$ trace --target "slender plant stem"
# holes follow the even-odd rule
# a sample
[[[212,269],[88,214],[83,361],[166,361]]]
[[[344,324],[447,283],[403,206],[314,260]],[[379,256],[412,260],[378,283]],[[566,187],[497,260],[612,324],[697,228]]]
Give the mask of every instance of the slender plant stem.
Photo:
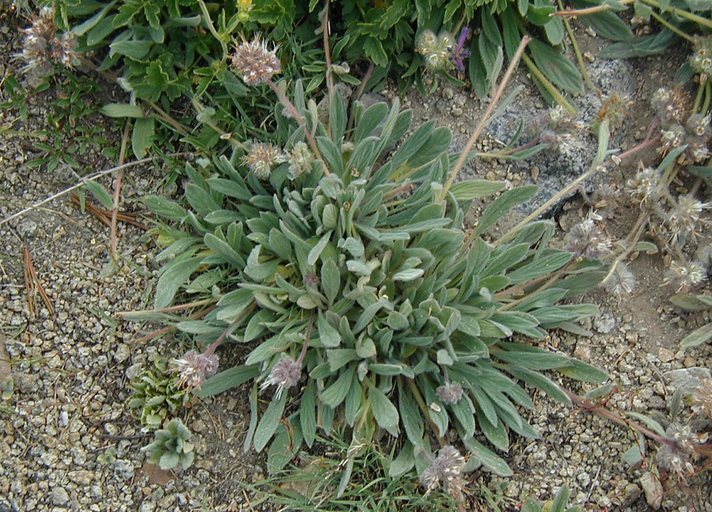
[[[413,379],[404,378],[410,391],[413,395],[422,413],[427,420],[437,440],[441,447],[445,446],[445,440],[440,437],[437,427],[432,420],[426,404],[420,392]]]
[[[323,43],[326,65],[326,77],[328,93],[330,102],[333,101],[334,87],[331,52],[330,47],[330,26],[329,13],[330,0],[324,0],[324,7],[322,17],[322,27]]]
[[[599,172],[603,169],[603,162],[594,162],[590,169],[563,189],[558,192],[546,202],[498,239],[492,242],[494,245],[498,245],[509,240],[520,230],[530,222],[538,217],[552,206],[565,197],[578,187],[583,182]],[[652,145],[656,142],[656,138],[647,138],[641,144],[621,154],[616,156],[616,161],[620,161]],[[654,130],[655,126],[651,126],[648,133],[649,137]]]
[[[679,445],[674,439],[659,435],[646,427],[632,420],[627,419],[612,411],[602,406],[598,406],[587,400],[566,389],[562,388],[565,394],[571,399],[572,403],[585,411],[614,422],[620,425],[628,427],[661,444],[668,445],[679,450]]]
[[[145,102],[156,114],[157,118],[162,120],[168,124],[173,128],[179,133],[184,136],[188,136],[189,132],[181,123],[167,113],[156,104],[153,102]]]
[[[302,365],[307,352],[309,346],[312,333],[315,315],[311,314],[309,320],[305,334],[305,339],[298,358],[297,363]]]
[[[518,48],[509,65],[490,103],[472,135],[460,155],[448,177],[440,195],[440,201],[444,200],[458,174],[465,164],[468,159],[469,155],[484,129],[488,123],[505,89],[514,73],[526,47],[530,40],[529,36],[524,36],[521,41]]]
[[[113,204],[113,208],[111,212],[110,231],[110,252],[112,259],[116,261],[118,258],[118,242],[117,225],[120,202],[121,197],[120,194],[122,183],[124,169],[119,169],[116,173],[114,184]],[[127,120],[124,128],[119,155],[119,167],[125,164],[126,155],[129,135],[131,128],[131,121]]]
[[[69,193],[83,186],[89,182],[94,181],[102,177],[124,169],[148,163],[154,161],[157,157],[154,156],[131,162],[98,172],[90,176],[83,178],[76,184],[28,207],[0,221],[0,226],[52,201]],[[166,157],[173,157],[191,155],[194,153],[186,152],[181,152],[164,155]]]
[[[568,18],[563,18],[563,22],[567,33],[570,40],[580,69],[586,85],[592,91],[596,89],[591,78],[581,52],[575,35]],[[559,9],[563,11],[563,4],[561,0],[558,0]]]
[[[625,248],[623,252],[617,256],[611,265],[609,271],[601,282],[604,285],[611,277],[615,271],[616,267],[631,253],[642,235],[649,219],[649,212],[643,211],[639,216],[634,226],[626,240]]]
[[[700,112],[700,109],[704,95],[705,83],[700,83],[696,94],[692,110],[692,113],[695,114]]]
[[[123,317],[139,314],[162,313],[170,313],[192,308],[213,303],[215,300],[211,298],[209,299],[205,299],[189,303],[181,304],[157,309],[138,311],[123,311],[114,313],[118,316]]]
[[[240,313],[233,323],[229,325],[215,341],[209,345],[207,349],[204,352],[205,355],[211,355],[243,322],[252,312],[256,308],[255,304],[252,305]]]
[[[657,8],[662,11],[668,11],[708,28],[712,28],[712,20],[703,17],[675,7],[668,7],[664,9],[658,0],[619,0],[619,3],[624,5],[633,3],[639,1]],[[588,8],[565,10],[552,13],[551,16],[559,16],[568,17],[579,16],[607,11],[612,9],[611,4],[602,4]]]
[[[650,13],[659,23],[680,37],[686,40],[691,43],[694,42],[694,39],[683,31],[676,27],[670,23],[654,11]]]
[[[576,9],[570,9],[553,12],[550,16],[563,17],[572,17],[588,15],[610,10],[610,6],[607,4],[603,4],[595,6],[586,8]],[[638,0],[620,0],[620,4],[629,4]]]
[[[203,0],[198,0],[198,2],[203,18],[208,29],[213,36],[220,44],[223,52],[223,59],[225,59],[228,53],[227,44],[217,31],[214,26],[212,19],[206,5]]]
[[[324,163],[324,172],[326,176],[330,175],[330,172],[327,167],[326,163],[319,150],[315,139],[309,128],[303,115],[299,112],[295,106],[282,90],[281,91],[272,80],[268,80],[267,83],[271,89],[277,96],[279,101],[286,109],[304,131],[308,142],[316,158],[320,160]]]
[[[576,109],[556,88],[546,77],[531,59],[525,54],[522,58],[529,70],[555,100],[562,107],[572,114],[576,113]]]
[[[712,99],[712,80],[707,79],[704,87],[705,89],[705,96],[701,111],[704,114],[709,110]]]
[[[655,7],[663,11],[669,11],[681,17],[685,18],[698,24],[704,26],[708,28],[712,28],[712,20],[711,20],[676,7],[668,7],[664,9],[660,2],[657,0],[641,0],[642,2]],[[622,3],[628,3],[627,1]]]
[[[245,149],[245,144],[239,141],[232,136],[232,134],[223,130],[215,123],[208,119],[201,120],[201,122],[219,134],[222,140],[226,140],[232,145],[236,147],[241,149]],[[198,100],[193,98],[191,102],[198,115],[206,109]]]

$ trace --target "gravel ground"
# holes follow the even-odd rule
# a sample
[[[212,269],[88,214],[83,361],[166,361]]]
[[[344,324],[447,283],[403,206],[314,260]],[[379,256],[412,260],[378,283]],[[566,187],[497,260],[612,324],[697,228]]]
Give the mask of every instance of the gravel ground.
[[[195,467],[179,474],[161,474],[144,465],[145,456],[138,450],[148,442],[126,407],[128,377],[147,364],[153,352],[175,357],[184,350],[169,339],[141,344],[139,326],[118,320],[116,313],[148,307],[156,273],[154,244],[142,230],[131,226],[120,227],[120,263],[112,267],[108,254],[108,230],[96,219],[78,211],[63,198],[0,227],[0,236],[6,241],[0,251],[0,357],[3,343],[11,360],[15,393],[0,404],[0,512],[62,510],[150,511],[155,510],[254,510],[242,483],[260,481],[265,473],[263,460],[242,454],[242,436],[248,420],[243,389],[198,404],[186,411],[187,423],[196,436],[198,455]],[[552,348],[571,353],[608,371],[621,390],[607,399],[609,405],[638,412],[666,411],[672,392],[667,372],[681,368],[710,367],[712,352],[709,345],[682,353],[677,348],[683,334],[707,319],[700,315],[681,318],[667,303],[672,290],[660,287],[663,265],[658,257],[641,256],[630,266],[639,281],[635,292],[620,302],[598,291],[588,298],[602,307],[590,327],[595,334],[587,338],[554,332],[545,342]],[[630,431],[536,394],[530,421],[543,435],[534,442],[515,441],[508,456],[516,476],[505,480],[475,473],[472,483],[501,491],[505,502],[513,504],[532,494],[547,497],[566,482],[575,498],[589,510],[650,510],[644,487],[650,465],[630,469],[620,458],[635,439]],[[25,165],[37,153],[28,134],[44,127],[54,91],[30,98],[28,121],[16,120],[16,111],[0,111],[0,137],[0,219],[77,181],[72,172],[62,168],[51,173]],[[469,168],[470,175],[509,180],[513,185],[534,180],[550,192],[584,169],[593,148],[590,144],[569,155],[543,155],[535,160],[512,165],[495,161]],[[424,101],[413,96],[417,119],[437,117],[452,128],[460,147],[478,119],[480,104],[466,93],[445,88]],[[668,75],[648,72],[665,64],[653,59],[639,63],[592,64],[595,81],[607,93],[618,91],[632,96],[666,82]],[[699,478],[689,480],[689,489],[669,479],[661,509],[671,511],[711,511],[710,482]],[[140,196],[154,189],[167,170],[149,167],[129,171],[122,196],[126,210],[141,211]],[[22,254],[24,246],[30,251],[40,280],[56,312],[54,317],[38,298],[39,311],[33,316],[28,308],[23,275]],[[536,116],[543,106],[531,89],[527,89],[520,105],[511,108],[480,146],[491,149],[507,134],[507,119]],[[11,24],[0,24],[0,71],[6,76],[13,72],[11,60],[16,34]],[[624,145],[639,137],[646,118],[636,114],[615,142]],[[88,172],[116,165],[96,152],[84,156]],[[634,213],[622,212],[612,229],[624,236]],[[573,201],[559,221],[571,225],[567,218],[581,216],[581,205]],[[599,100],[594,95],[584,99],[583,118],[589,120]],[[623,175],[614,173],[611,179],[620,181]]]

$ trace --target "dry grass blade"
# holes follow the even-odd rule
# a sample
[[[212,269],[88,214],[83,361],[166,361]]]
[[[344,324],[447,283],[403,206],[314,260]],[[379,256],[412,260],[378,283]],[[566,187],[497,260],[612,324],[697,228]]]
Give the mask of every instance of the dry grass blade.
[[[4,383],[10,380],[11,376],[11,362],[10,357],[6,349],[6,339],[4,335],[0,334],[0,392],[2,392]]]
[[[120,194],[124,170],[120,169],[116,174],[114,184],[113,208],[110,213],[110,253],[112,258],[116,261],[118,253],[118,232],[117,228],[120,199]],[[120,149],[119,162],[119,166],[123,166],[125,162],[128,140],[131,129],[131,122],[127,121],[124,128]]]
[[[100,207],[89,201],[84,201],[84,209],[90,214],[109,227],[111,226],[111,219],[112,213],[111,211]],[[136,216],[123,212],[118,212],[116,216],[117,220],[126,224],[132,225],[144,230],[148,230],[148,227],[139,221]],[[73,194],[71,197],[71,202],[80,209],[82,205],[81,200],[77,194]]]
[[[35,317],[37,313],[37,306],[36,295],[39,294],[45,306],[48,310],[53,318],[57,316],[52,303],[42,285],[34,265],[31,254],[27,246],[23,246],[23,258],[24,278],[29,311],[31,316]]]

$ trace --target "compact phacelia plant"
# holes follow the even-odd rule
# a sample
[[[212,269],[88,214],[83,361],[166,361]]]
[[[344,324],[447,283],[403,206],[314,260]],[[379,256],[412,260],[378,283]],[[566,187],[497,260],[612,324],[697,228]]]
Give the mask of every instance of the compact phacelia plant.
[[[175,379],[168,360],[156,355],[151,362],[151,367],[144,370],[138,375],[132,379],[130,383],[131,395],[128,402],[128,406],[140,421],[142,426],[146,430],[156,430],[167,420],[173,417],[190,399],[190,395],[187,391],[187,387]]]
[[[472,452],[467,468],[482,464],[501,474],[510,472],[505,462],[474,438],[479,431],[500,451],[509,448],[509,430],[530,438],[537,435],[521,416],[517,407],[532,408],[532,401],[519,382],[530,384],[565,402],[567,396],[540,371],[554,369],[575,378],[601,380],[605,374],[567,356],[537,346],[549,328],[579,329],[574,322],[597,311],[591,304],[558,304],[561,300],[596,285],[604,277],[599,264],[547,246],[555,227],[550,221],[536,221],[509,233],[507,240],[483,239],[509,209],[533,196],[535,186],[504,191],[469,229],[465,223],[465,210],[472,200],[501,191],[505,185],[478,179],[450,185],[454,162],[449,150],[451,132],[428,121],[402,140],[410,128],[412,112],[399,110],[399,103],[355,104],[350,121],[341,97],[329,90],[323,115],[297,82],[292,103],[284,93],[274,115],[279,128],[272,147],[256,141],[232,147],[232,153],[186,166],[185,199],[189,207],[157,196],[146,199],[153,212],[177,224],[155,228],[166,247],[160,258],[166,260],[157,284],[155,307],[161,311],[179,294],[200,305],[200,319],[159,315],[199,343],[210,343],[206,355],[228,341],[252,346],[244,362],[205,381],[198,393],[206,396],[253,379],[251,399],[253,416],[245,445],[260,451],[270,444],[285,465],[302,444],[312,447],[318,432],[351,431],[350,459],[382,431],[399,440],[401,450],[389,468],[394,477],[416,466],[428,489],[453,484],[432,466],[443,459],[461,460],[444,448],[446,436]],[[286,88],[267,77],[262,80],[279,92]],[[258,389],[269,403],[260,413]],[[431,452],[432,442],[442,445],[436,458]]]
[[[156,431],[154,435],[154,441],[142,449],[148,453],[150,463],[159,465],[164,470],[171,469],[180,465],[184,470],[192,465],[195,457],[194,446],[189,441],[192,435],[179,418],[174,418],[164,426],[164,428]]]

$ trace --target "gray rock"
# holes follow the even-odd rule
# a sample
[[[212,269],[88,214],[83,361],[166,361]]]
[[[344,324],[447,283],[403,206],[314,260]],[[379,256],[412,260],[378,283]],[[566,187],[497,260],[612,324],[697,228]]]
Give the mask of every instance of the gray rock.
[[[131,461],[122,459],[119,459],[114,462],[114,472],[117,477],[122,480],[128,480],[132,479],[135,473],[135,469]]]
[[[663,496],[663,488],[658,478],[652,472],[645,472],[640,478],[640,482],[644,492],[646,501],[653,510],[657,510],[661,507]]]
[[[50,493],[52,502],[55,505],[59,506],[63,506],[69,503],[70,499],[69,495],[65,488],[60,486],[52,488]]]

